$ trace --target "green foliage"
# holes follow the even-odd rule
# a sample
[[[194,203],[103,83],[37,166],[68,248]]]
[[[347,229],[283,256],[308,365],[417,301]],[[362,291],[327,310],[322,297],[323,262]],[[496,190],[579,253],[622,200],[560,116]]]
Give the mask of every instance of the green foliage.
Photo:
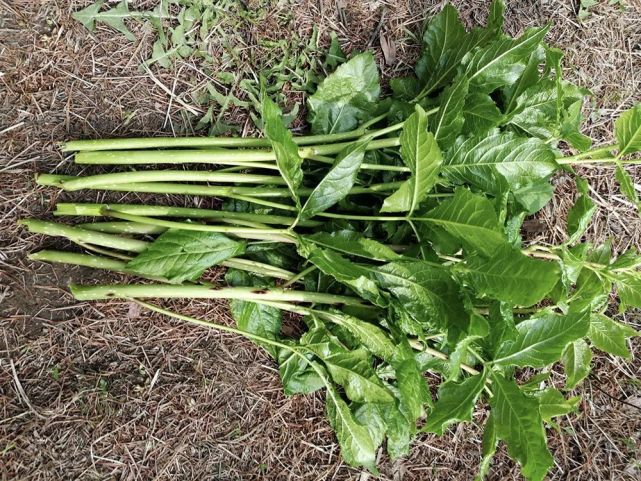
[[[632,249],[617,256],[609,243],[597,246],[581,242],[596,211],[587,182],[575,176],[578,196],[567,218],[567,241],[559,246],[537,245],[520,235],[524,219],[549,203],[553,189],[549,178],[562,168],[572,176],[571,163],[608,163],[628,199],[637,203],[636,187],[624,167],[641,149],[641,105],[624,112],[615,125],[616,144],[590,149],[592,140],[581,133],[583,100],[588,92],[562,79],[562,53],[544,43],[548,27],[529,29],[516,40],[502,33],[504,1],[494,0],[490,6],[487,26],[466,30],[450,4],[428,23],[422,39],[422,52],[413,75],[390,80],[391,98],[380,98],[379,72],[372,52],[344,55],[335,34],[323,64],[299,57],[291,64],[286,42],[272,41],[268,65],[258,65],[265,82],[247,81],[247,70],[218,72],[213,83],[204,88],[202,104],[209,107],[203,120],[216,134],[229,130],[222,111],[260,105],[260,124],[267,139],[220,137],[181,141],[178,152],[173,139],[161,139],[147,151],[131,152],[127,142],[108,141],[108,152],[85,152],[79,156],[107,163],[139,158],[160,164],[205,159],[208,164],[232,162],[229,172],[244,171],[223,186],[211,185],[210,177],[188,184],[147,181],[122,186],[93,178],[86,185],[100,189],[154,192],[169,185],[172,193],[229,197],[220,210],[127,205],[64,204],[57,213],[113,216],[118,222],[73,226],[25,221],[31,232],[62,236],[110,256],[41,252],[32,258],[74,263],[182,285],[122,285],[72,288],[78,298],[183,296],[227,299],[238,330],[202,320],[194,323],[243,334],[268,351],[277,366],[286,395],[325,391],[328,419],[334,430],[345,462],[375,472],[379,448],[384,445],[392,458],[408,454],[413,439],[422,432],[441,434],[453,423],[471,421],[477,404],[489,405],[490,414],[485,423],[479,479],[488,473],[499,442],[504,442],[526,478],[541,481],[554,463],[546,445],[545,426],[557,427],[555,418],[576,411],[579,400],[553,388],[550,371],[557,361],[565,376],[565,390],[573,390],[588,376],[594,350],[629,359],[628,339],[639,333],[608,315],[614,288],[621,312],[641,305],[641,256]],[[104,11],[102,1],[75,14],[91,30],[99,21],[130,35],[122,19],[134,17],[151,22],[159,35],[149,64],[170,67],[173,59],[202,54],[202,39],[222,20],[209,1],[179,0],[149,13],[129,12],[125,3]],[[284,115],[277,102],[294,77],[306,92],[311,137],[296,137],[286,126],[297,111]],[[229,267],[226,287],[204,282],[205,270],[222,262]],[[281,332],[282,310],[300,316],[295,336]],[[245,185],[251,170],[278,175],[267,186]],[[42,184],[65,188],[66,176],[43,176]],[[432,401],[424,373],[438,386],[436,400]],[[244,11],[241,17],[257,22],[263,13]],[[159,236],[149,245],[130,236]],[[186,198],[183,205],[200,205],[202,199]],[[566,146],[579,152],[562,158]],[[216,223],[226,235],[210,232]],[[528,381],[517,385],[527,367]],[[98,140],[87,149],[101,148]]]

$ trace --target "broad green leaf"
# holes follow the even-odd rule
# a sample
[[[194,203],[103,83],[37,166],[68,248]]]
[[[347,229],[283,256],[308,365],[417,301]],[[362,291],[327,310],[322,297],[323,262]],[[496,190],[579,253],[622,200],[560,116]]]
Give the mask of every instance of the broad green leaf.
[[[468,190],[463,188],[456,188],[454,198],[443,201],[435,208],[415,219],[441,228],[456,238],[468,249],[481,252],[486,255],[491,255],[495,250],[506,242],[502,228],[499,224],[493,205],[487,198],[472,193]]]
[[[562,119],[560,129],[560,138],[566,141],[581,152],[587,151],[592,146],[592,139],[580,132],[583,119],[582,110],[583,104],[583,100],[579,100],[567,107],[567,109],[562,114]]]
[[[539,403],[539,411],[543,420],[546,422],[551,422],[553,417],[564,415],[576,411],[578,404],[580,401],[580,397],[576,396],[568,399],[565,398],[561,392],[553,388],[548,388],[538,394],[537,396]]]
[[[371,278],[371,272],[367,269],[361,267],[357,264],[354,264],[337,252],[329,249],[324,249],[312,244],[301,242],[298,249],[300,254],[307,259],[324,273],[331,276],[343,284],[348,286],[363,298],[379,306],[385,306],[386,302],[379,291],[376,283]]]
[[[502,89],[502,93],[504,98],[504,111],[508,113],[513,112],[516,106],[517,100],[528,88],[536,84],[540,79],[539,65],[544,61],[544,49],[538,46],[530,55],[526,63],[525,69],[519,78],[514,84]]]
[[[621,191],[626,197],[629,200],[639,206],[639,198],[636,190],[634,184],[633,180],[629,173],[625,170],[621,162],[617,162],[616,165],[615,178],[619,184]]]
[[[566,383],[565,388],[569,390],[574,389],[581,381],[587,377],[591,369],[592,353],[586,342],[581,338],[567,345],[562,355],[561,360],[564,366],[566,377]]]
[[[344,387],[346,396],[352,401],[382,403],[392,402],[395,399],[391,393],[378,378],[370,364],[369,354],[363,348],[352,351],[335,352],[335,353],[321,358],[332,378],[334,382]]]
[[[278,106],[263,92],[261,101],[263,128],[265,135],[269,140],[275,154],[277,166],[290,191],[292,199],[299,205],[299,197],[297,191],[303,181],[302,160],[299,154],[297,145],[294,143],[291,131],[286,128],[283,122],[282,112]]]
[[[229,258],[243,254],[246,246],[245,242],[233,240],[220,233],[171,229],[162,234],[144,251],[128,262],[127,269],[140,275],[164,278],[173,283],[180,283],[184,281],[195,281],[210,267],[218,264]]]
[[[518,333],[515,341],[507,341],[500,347],[494,360],[495,365],[514,366],[544,367],[558,360],[567,345],[583,337],[587,334],[590,322],[588,312],[570,312],[566,314],[557,314],[544,311],[527,320],[519,323],[516,327]]]
[[[375,446],[379,446],[383,443],[387,429],[384,417],[384,410],[381,404],[370,402],[366,402],[354,408],[354,404],[352,404],[353,412],[354,417],[358,423],[366,426],[369,432]]]
[[[513,380],[507,380],[501,374],[492,373],[492,391],[494,395],[490,400],[497,438],[506,441],[509,455],[520,463],[523,475],[529,480],[536,481],[542,481],[553,463],[553,459],[547,448],[547,441],[542,418],[539,412],[539,402],[523,393]]]
[[[451,81],[454,77],[462,59],[469,50],[473,47],[462,23],[460,22],[456,8],[447,3],[442,11],[431,19],[423,35],[423,48],[421,56],[416,65],[416,74],[424,83],[428,92],[434,91]]]
[[[393,262],[376,268],[374,274],[381,289],[387,290],[398,301],[398,305],[422,325],[430,321],[443,329],[452,328],[463,324],[466,316],[462,308],[458,293],[458,287],[446,270],[433,266],[428,263],[417,260],[410,262]]]
[[[79,11],[72,14],[73,18],[84,25],[89,31],[94,32],[96,22],[102,22],[121,32],[128,40],[135,41],[136,37],[129,30],[124,23],[124,19],[132,17],[128,7],[127,1],[123,0],[114,7],[104,12],[100,12],[101,7],[106,3],[102,0],[98,0],[97,2]]]
[[[334,69],[339,65],[347,60],[345,55],[340,45],[336,32],[332,31],[330,34],[331,40],[330,46],[328,50],[327,55],[325,59],[324,65],[329,68]]]
[[[281,324],[281,313],[279,309],[269,306],[252,302],[237,300],[232,300],[230,303],[230,311],[239,329],[271,339],[276,339],[279,337]],[[278,349],[270,345],[265,345],[264,347],[272,356],[276,358]]]
[[[470,94],[467,98],[463,110],[464,124],[462,133],[479,136],[493,129],[503,122],[503,115],[496,105],[493,99],[488,94],[475,92]]]
[[[580,193],[575,203],[568,213],[567,222],[567,229],[569,237],[566,244],[573,244],[579,240],[588,227],[591,220],[597,210],[596,206],[589,196],[587,182],[583,179],[575,178]]]
[[[403,257],[395,252],[386,245],[372,239],[367,238],[357,232],[349,230],[336,230],[330,233],[326,232],[320,232],[306,236],[302,236],[306,241],[310,241],[320,246],[332,249],[341,253],[373,260],[384,261],[389,261],[398,260]]]
[[[444,150],[452,146],[463,127],[465,120],[463,112],[469,87],[469,82],[467,77],[464,75],[458,77],[454,83],[445,88],[439,99],[439,109],[436,114],[430,117],[430,129],[433,133],[439,147]]]
[[[326,403],[327,415],[330,423],[336,434],[337,439],[341,448],[341,456],[346,463],[352,466],[363,466],[377,474],[376,463],[376,451],[378,447],[374,442],[367,427],[359,423],[355,418],[349,407],[333,386],[327,385]]]
[[[309,362],[287,349],[282,349],[278,352],[279,372],[283,386],[283,390],[286,395],[305,394],[311,393],[325,387],[325,383],[315,370],[310,367]],[[313,356],[311,353],[305,356],[310,362]]]
[[[300,215],[300,219],[308,219],[326,210],[347,196],[353,186],[359,171],[365,153],[365,149],[368,142],[360,142],[352,143],[337,155],[334,165],[326,175],[314,189],[301,210]]]
[[[433,135],[427,131],[428,125],[428,118],[426,112],[417,104],[416,111],[405,121],[400,138],[400,153],[405,165],[410,168],[412,175],[403,187],[384,200],[381,212],[389,212],[408,211],[410,215],[426,197],[436,182],[439,168],[442,162],[441,152]]]
[[[375,60],[371,52],[367,52],[356,55],[341,65],[320,84],[316,92],[308,98],[309,120],[313,134],[327,134],[343,132],[355,129],[358,125],[374,107],[378,99],[380,91],[378,71]]]
[[[416,422],[420,417],[424,415],[424,405],[431,400],[428,387],[426,381],[419,370],[415,359],[412,357],[402,361],[395,366],[396,380],[399,402],[398,407],[410,426],[410,433],[416,432]]]
[[[615,123],[615,133],[619,147],[619,156],[624,156],[636,152],[641,151],[641,104],[637,104],[621,114]]]
[[[442,435],[446,427],[451,424],[457,422],[471,421],[474,408],[479,396],[482,391],[485,384],[486,378],[485,374],[479,374],[468,378],[461,382],[447,382],[441,385],[438,392],[438,399],[433,410],[430,412],[425,425],[423,431]]]
[[[617,292],[621,301],[622,305],[641,308],[641,273],[635,271],[635,274],[619,274],[616,279]]]
[[[528,215],[536,213],[550,201],[554,193],[554,188],[547,179],[540,179],[513,190],[513,194],[515,199],[525,210]]]
[[[387,452],[392,459],[396,459],[405,456],[409,454],[410,444],[414,435],[415,428],[413,428],[405,417],[396,406],[385,408],[385,420],[387,427]]]
[[[636,336],[640,336],[638,332],[629,326],[618,322],[605,315],[595,313],[591,316],[588,336],[592,344],[600,350],[618,356],[628,359],[632,358],[628,347],[627,338]]]
[[[327,320],[345,328],[369,350],[373,354],[390,363],[394,357],[397,348],[388,335],[383,329],[376,325],[346,314],[334,312],[319,312],[318,315]]]
[[[519,137],[509,132],[502,133],[495,130],[486,135],[478,137],[460,138],[444,157],[442,169],[443,175],[450,181],[458,184],[465,183],[497,196],[509,188],[515,190],[550,176],[558,168],[555,158],[555,154],[551,147],[539,139]]]
[[[466,260],[465,265],[461,270],[472,287],[481,295],[502,301],[526,307],[532,306],[542,300],[554,287],[560,279],[560,269],[556,263],[530,258],[508,244],[504,244],[496,249],[490,257],[472,255]]]
[[[513,340],[517,337],[518,333],[516,329],[511,305],[500,302],[495,302],[490,305],[488,320],[490,329],[487,341],[488,351],[495,353],[504,342],[509,340]]]
[[[518,39],[504,38],[494,41],[484,47],[469,53],[463,60],[465,71],[471,82],[470,87],[476,91],[489,93],[500,87],[511,85],[516,82],[525,68],[525,63],[531,54],[538,46],[548,32],[549,27],[530,28]]]

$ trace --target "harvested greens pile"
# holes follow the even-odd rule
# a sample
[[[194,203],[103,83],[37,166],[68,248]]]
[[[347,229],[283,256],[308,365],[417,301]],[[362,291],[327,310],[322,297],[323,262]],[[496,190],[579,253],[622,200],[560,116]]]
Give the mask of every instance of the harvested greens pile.
[[[631,250],[614,258],[609,244],[597,246],[579,242],[595,211],[587,183],[572,171],[576,164],[613,164],[623,194],[639,205],[633,182],[623,167],[641,148],[641,104],[623,113],[615,124],[616,143],[595,148],[580,131],[585,90],[561,79],[561,52],[543,43],[548,27],[530,29],[514,40],[502,33],[504,2],[493,1],[487,27],[465,31],[454,8],[448,5],[427,26],[415,75],[390,80],[392,95],[381,99],[377,67],[371,52],[352,55],[323,80],[308,100],[310,135],[294,136],[285,126],[280,108],[264,93],[259,102],[264,138],[219,137],[124,139],[68,142],[63,150],[74,151],[76,164],[123,166],[112,173],[88,176],[40,175],[37,183],[70,191],[88,189],[223,198],[220,209],[121,204],[59,203],[54,215],[93,219],[74,225],[30,219],[22,222],[31,232],[66,237],[85,252],[39,251],[30,258],[131,274],[130,284],[71,286],[77,300],[132,299],[150,309],[188,322],[244,335],[265,349],[277,362],[286,395],[326,390],[327,415],[339,441],[344,462],[376,472],[377,451],[383,443],[392,459],[407,454],[413,439],[422,432],[441,434],[453,423],[471,420],[476,403],[489,404],[490,414],[485,421],[480,477],[487,473],[498,442],[503,440],[527,479],[541,480],[554,463],[546,445],[546,426],[556,427],[553,418],[577,409],[579,398],[568,393],[589,374],[593,349],[628,358],[627,339],[637,332],[605,315],[615,288],[621,309],[641,306],[641,256]],[[519,234],[523,220],[549,203],[553,190],[549,179],[559,170],[574,176],[579,194],[567,220],[567,241],[560,245],[526,245]],[[147,298],[228,299],[237,328],[185,316],[142,301]],[[286,338],[280,333],[282,311],[299,314],[306,327],[299,338]],[[201,280],[207,269],[215,265],[227,267],[225,287]],[[561,390],[551,384],[551,367],[559,360],[566,378]],[[431,395],[424,375],[441,383]],[[180,169],[180,163],[200,166]]]

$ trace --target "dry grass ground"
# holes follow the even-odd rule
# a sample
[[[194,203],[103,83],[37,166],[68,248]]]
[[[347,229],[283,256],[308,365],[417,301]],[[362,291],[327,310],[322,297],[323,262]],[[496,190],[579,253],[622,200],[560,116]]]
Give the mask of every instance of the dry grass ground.
[[[126,303],[77,303],[66,293],[65,284],[96,273],[27,262],[24,254],[54,241],[28,235],[14,224],[21,217],[46,215],[60,194],[33,185],[33,172],[69,168],[54,142],[67,138],[168,135],[192,123],[184,105],[190,87],[207,79],[194,63],[180,62],[172,69],[141,73],[137,67],[151,44],[151,32],[133,24],[139,42],[132,44],[106,27],[91,35],[69,15],[87,3],[73,0],[0,0],[0,415],[0,476],[4,479],[39,480],[69,479],[364,480],[369,476],[342,465],[332,434],[324,419],[322,395],[284,397],[273,362],[251,343],[233,336],[190,327],[141,311]],[[610,141],[612,117],[641,98],[641,13],[637,0],[628,0],[624,13],[617,6],[599,5],[584,23],[576,21],[577,0],[519,1],[510,2],[507,25],[512,34],[531,24],[553,21],[550,42],[566,50],[567,75],[595,92],[588,131],[601,142]],[[577,393],[584,396],[580,412],[560,420],[561,431],[550,434],[556,463],[551,480],[632,480],[641,478],[641,348],[634,342],[635,360],[627,364],[600,356],[590,377]],[[269,55],[259,40],[309,36],[315,24],[324,42],[333,29],[348,49],[372,47],[378,50],[384,75],[392,75],[408,67],[417,51],[407,33],[419,31],[424,17],[439,10],[444,2],[412,0],[297,1],[294,10],[283,2],[267,7],[269,23],[245,26],[239,38],[243,62]],[[475,424],[456,427],[441,438],[421,436],[408,458],[392,463],[382,456],[382,480],[472,480],[480,455],[480,431]],[[610,168],[585,171],[600,209],[587,235],[596,242],[612,235],[617,248],[640,244],[638,212],[619,195]],[[529,225],[535,238],[561,240],[564,215],[573,200],[571,183],[561,175],[554,203]],[[195,302],[181,307],[190,314],[226,321],[225,305]],[[482,21],[488,1],[454,1],[468,22]],[[518,479],[516,468],[502,453],[494,461],[491,479]],[[236,111],[229,114],[248,131],[251,124]],[[640,318],[630,315],[624,320],[639,328]],[[380,50],[381,40],[388,45],[386,61]],[[639,184],[641,170],[631,170]],[[481,409],[475,417],[478,422],[486,415]],[[149,7],[152,0],[133,3]]]

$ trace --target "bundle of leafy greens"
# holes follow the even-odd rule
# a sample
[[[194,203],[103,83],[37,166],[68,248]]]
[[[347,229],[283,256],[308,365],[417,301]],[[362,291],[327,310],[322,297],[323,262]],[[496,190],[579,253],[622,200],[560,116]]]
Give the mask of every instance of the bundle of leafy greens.
[[[583,99],[589,93],[561,78],[561,53],[544,42],[548,27],[530,29],[514,40],[502,32],[504,2],[493,1],[487,26],[465,31],[454,8],[448,5],[428,23],[423,38],[423,50],[413,75],[391,80],[392,95],[382,98],[375,58],[367,51],[341,61],[308,99],[310,135],[295,136],[285,127],[279,107],[265,94],[259,99],[264,138],[219,137],[88,140],[65,143],[79,165],[153,165],[155,168],[86,176],[39,175],[38,183],[72,191],[88,189],[224,198],[221,209],[122,204],[60,203],[54,215],[96,218],[94,222],[72,225],[29,219],[22,222],[33,232],[65,237],[85,249],[86,253],[45,250],[31,255],[32,259],[73,264],[129,274],[149,282],[70,287],[77,300],[129,298],[152,310],[199,325],[241,334],[265,349],[279,366],[284,392],[289,395],[326,390],[327,417],[336,434],[345,463],[376,471],[377,452],[384,443],[391,458],[407,455],[413,438],[422,433],[442,434],[451,424],[471,420],[477,403],[489,404],[479,478],[486,474],[499,441],[503,441],[527,479],[542,480],[554,462],[546,444],[546,427],[555,427],[554,417],[576,410],[579,398],[568,394],[589,374],[593,348],[628,359],[627,339],[637,332],[606,315],[615,288],[621,310],[641,306],[641,257],[633,249],[615,257],[609,244],[596,246],[580,241],[595,211],[586,181],[575,174],[573,164],[613,164],[623,193],[638,206],[635,187],[624,167],[641,148],[641,104],[623,113],[615,124],[616,143],[592,148],[590,139],[581,133]],[[550,178],[559,170],[574,176],[579,194],[567,220],[567,241],[560,245],[531,245],[519,234],[523,220],[547,205],[553,193]],[[148,298],[228,299],[236,327],[189,317],[140,300]],[[299,314],[306,329],[299,338],[281,335],[282,311]],[[206,282],[203,277],[210,266],[226,266],[226,287]],[[218,170],[166,170],[162,164],[214,164]],[[549,374],[558,361],[565,375],[565,386],[553,385]],[[441,385],[430,393],[425,372],[437,373]]]

